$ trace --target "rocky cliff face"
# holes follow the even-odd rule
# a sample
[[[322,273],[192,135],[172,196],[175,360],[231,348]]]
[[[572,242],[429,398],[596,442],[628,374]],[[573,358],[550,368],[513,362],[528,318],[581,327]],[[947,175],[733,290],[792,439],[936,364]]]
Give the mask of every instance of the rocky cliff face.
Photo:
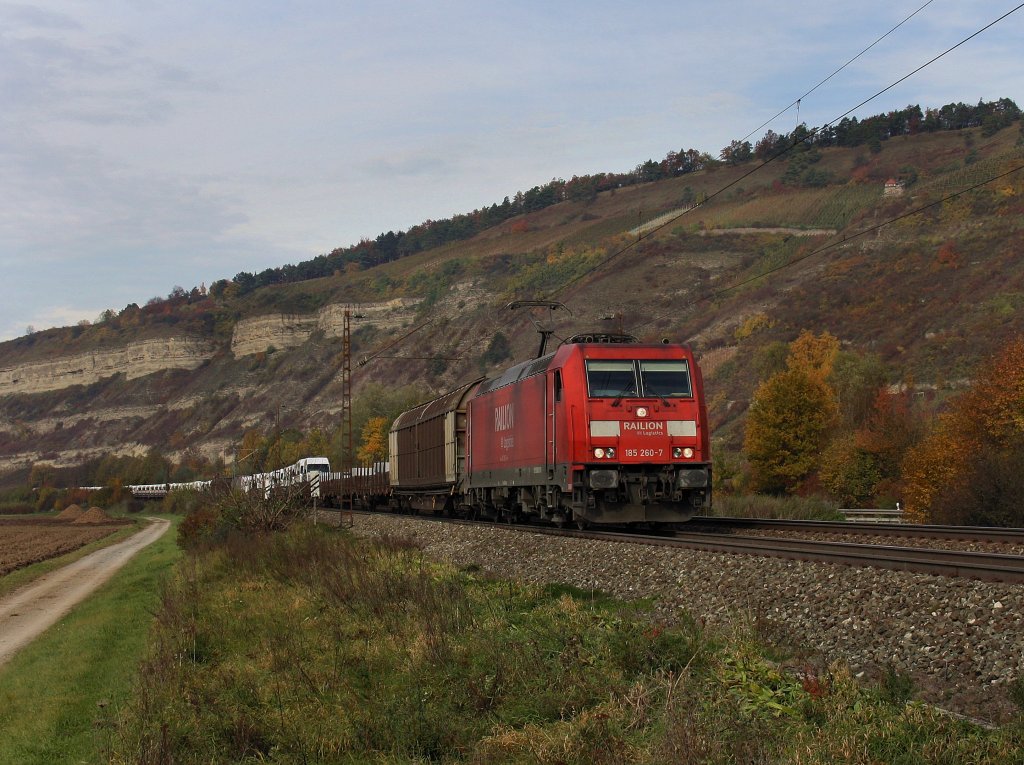
[[[6,363],[0,345],[0,479],[26,472],[39,461],[64,469],[107,455],[142,455],[154,447],[175,458],[186,448],[196,449],[210,458],[232,459],[232,448],[246,428],[266,427],[284,412],[288,425],[306,428],[325,422],[333,423],[340,405],[333,387],[346,306],[353,312],[352,329],[371,328],[375,333],[399,331],[415,319],[421,299],[399,298],[385,302],[327,305],[314,314],[271,314],[238,320],[229,345],[222,340],[190,336],[143,340],[87,351],[60,351],[42,344]]]
[[[174,337],[133,342],[120,347],[108,348],[46,360],[29,361],[0,368],[0,396],[50,392],[78,385],[89,385],[121,373],[129,380],[172,369],[193,370],[214,356],[218,346],[211,341],[192,337]],[[297,347],[308,341],[315,332],[322,332],[326,338],[337,338],[342,334],[345,305],[332,304],[312,315],[272,314],[240,320],[235,327],[231,342],[231,350],[236,359],[273,349],[282,350]],[[399,327],[413,317],[419,299],[398,298],[387,302],[357,304],[351,308],[359,324],[369,324],[384,330]]]
[[[236,358],[264,352],[273,347],[279,350],[297,347],[308,341],[314,332],[321,332],[328,338],[342,337],[345,305],[333,304],[324,307],[314,315],[272,314],[241,320],[236,324],[231,343],[231,351]],[[413,317],[419,299],[397,298],[386,302],[357,304],[351,307],[352,313],[360,316],[359,323],[370,323],[383,330],[399,327]]]
[[[129,344],[119,348],[103,349],[46,361],[28,362],[0,369],[0,395],[43,393],[78,385],[89,385],[120,373],[131,379],[170,369],[194,369],[213,356],[217,347],[202,339],[185,337],[147,340]]]

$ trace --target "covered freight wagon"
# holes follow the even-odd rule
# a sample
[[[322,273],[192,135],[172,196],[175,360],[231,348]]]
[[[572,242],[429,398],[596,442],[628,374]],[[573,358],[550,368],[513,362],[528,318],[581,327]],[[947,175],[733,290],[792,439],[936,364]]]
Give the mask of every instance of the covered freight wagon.
[[[480,383],[479,378],[440,397],[405,412],[395,420],[389,434],[389,471],[393,497],[403,509],[441,509],[452,504],[452,498],[465,470],[466,401],[471,397]]]

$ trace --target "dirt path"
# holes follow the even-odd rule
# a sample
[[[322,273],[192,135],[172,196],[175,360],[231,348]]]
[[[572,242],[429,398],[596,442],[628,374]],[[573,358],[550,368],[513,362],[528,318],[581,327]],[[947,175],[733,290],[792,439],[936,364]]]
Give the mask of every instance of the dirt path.
[[[153,523],[131,537],[119,543],[96,551],[62,568],[47,574],[0,600],[0,665],[4,664],[19,650],[41,634],[104,583],[136,553],[156,540],[166,532],[171,523],[162,519],[153,519]]]

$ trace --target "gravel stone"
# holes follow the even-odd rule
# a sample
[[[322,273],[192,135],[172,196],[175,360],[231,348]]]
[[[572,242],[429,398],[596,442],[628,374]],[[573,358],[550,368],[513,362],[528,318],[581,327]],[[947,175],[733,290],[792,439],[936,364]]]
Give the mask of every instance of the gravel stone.
[[[856,568],[829,564],[553,536],[482,524],[455,524],[396,515],[354,515],[353,532],[365,536],[398,536],[414,539],[427,555],[461,567],[475,565],[497,576],[538,584],[556,582],[604,592],[623,599],[651,598],[654,603],[652,618],[672,623],[686,614],[712,628],[753,631],[761,638],[808,652],[802,659],[826,664],[838,658],[847,661],[856,675],[871,680],[894,668],[914,677],[916,697],[972,717],[1004,722],[1019,711],[1007,700],[1006,685],[1024,675],[1024,586],[862,567]]]

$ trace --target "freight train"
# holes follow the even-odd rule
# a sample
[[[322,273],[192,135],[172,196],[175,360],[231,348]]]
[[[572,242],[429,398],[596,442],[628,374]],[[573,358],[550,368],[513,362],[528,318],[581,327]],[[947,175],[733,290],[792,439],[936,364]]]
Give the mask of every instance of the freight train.
[[[700,369],[689,347],[678,344],[648,344],[628,335],[598,333],[571,337],[555,351],[509,368],[496,377],[478,379],[401,414],[390,428],[388,462],[343,473],[332,473],[327,458],[312,456],[280,470],[233,479],[237,488],[270,496],[275,490],[307,486],[311,497],[328,506],[389,506],[398,511],[427,512],[508,521],[542,520],[560,524],[662,524],[686,521],[711,505],[712,474],[708,420]],[[156,496],[178,488],[205,489],[209,482],[146,486]]]
[[[512,521],[538,519],[561,524],[655,524],[685,521],[711,503],[711,463],[708,421],[700,370],[689,348],[678,344],[646,344],[629,335],[596,334],[572,336],[554,352],[509,368],[497,377],[476,380],[398,416],[389,433],[390,500],[397,508]]]

